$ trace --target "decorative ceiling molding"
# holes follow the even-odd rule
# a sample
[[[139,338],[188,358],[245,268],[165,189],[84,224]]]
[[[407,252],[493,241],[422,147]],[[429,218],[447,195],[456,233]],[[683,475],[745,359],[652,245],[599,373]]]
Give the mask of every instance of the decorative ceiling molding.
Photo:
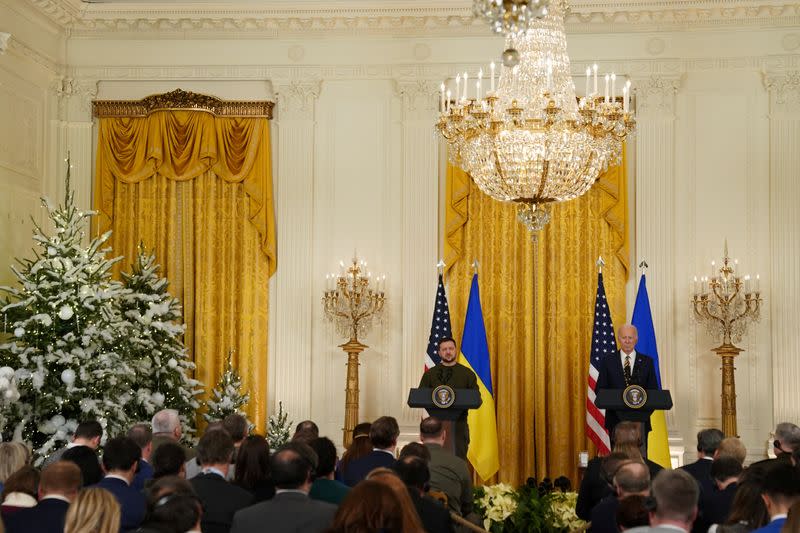
[[[161,39],[176,35],[185,38],[290,37],[294,36],[315,37],[390,34],[416,36],[454,36],[491,35],[485,24],[472,18],[469,0],[399,2],[365,3],[354,0],[334,2],[306,1],[286,2],[272,1],[269,8],[242,1],[207,3],[167,2],[130,2],[83,3],[78,0],[26,0],[76,37],[103,37],[113,35],[118,38],[156,31]],[[574,0],[566,22],[568,33],[600,33],[622,31],[670,31],[707,28],[746,27],[784,27],[800,25],[800,3],[781,0],[685,0],[660,1],[630,0],[607,1]]]

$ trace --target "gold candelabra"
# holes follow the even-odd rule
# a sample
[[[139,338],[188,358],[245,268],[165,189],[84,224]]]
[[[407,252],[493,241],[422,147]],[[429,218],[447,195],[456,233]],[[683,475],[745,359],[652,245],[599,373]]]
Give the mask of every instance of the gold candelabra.
[[[341,270],[339,274],[327,274],[326,279],[326,287],[322,300],[325,316],[336,327],[338,334],[350,340],[339,346],[348,354],[346,383],[345,416],[343,432],[343,444],[347,448],[352,441],[352,431],[358,421],[359,407],[359,354],[368,347],[358,339],[367,334],[375,319],[381,316],[385,302],[385,276],[373,278],[370,272],[366,271],[367,263],[354,257],[350,266],[345,268],[344,262],[340,262]]]
[[[704,322],[710,334],[721,339],[721,345],[711,350],[722,358],[722,431],[727,436],[737,436],[735,377],[734,358],[744,350],[734,345],[733,341],[740,342],[746,332],[749,323],[759,321],[761,301],[758,276],[752,281],[749,275],[742,278],[736,275],[735,268],[739,262],[730,260],[726,241],[723,262],[717,272],[716,264],[712,261],[712,276],[694,280],[693,306],[695,319],[700,322]]]

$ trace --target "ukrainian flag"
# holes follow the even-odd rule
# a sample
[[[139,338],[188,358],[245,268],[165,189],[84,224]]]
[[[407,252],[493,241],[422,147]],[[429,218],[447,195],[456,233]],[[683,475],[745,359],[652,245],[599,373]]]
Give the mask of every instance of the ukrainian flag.
[[[637,293],[632,320],[632,325],[636,327],[638,332],[638,340],[634,350],[652,357],[659,389],[662,388],[656,339],[646,284],[646,276],[642,275]],[[658,410],[652,413],[650,421],[652,429],[648,437],[648,443],[647,454],[649,459],[665,468],[671,468],[671,459],[664,411]]]
[[[474,371],[476,375],[483,404],[477,409],[468,411],[468,420],[470,435],[470,440],[467,457],[482,480],[487,480],[499,471],[499,458],[496,419],[489,353],[479,294],[478,277],[476,272],[472,280],[461,345],[461,351],[458,362]]]

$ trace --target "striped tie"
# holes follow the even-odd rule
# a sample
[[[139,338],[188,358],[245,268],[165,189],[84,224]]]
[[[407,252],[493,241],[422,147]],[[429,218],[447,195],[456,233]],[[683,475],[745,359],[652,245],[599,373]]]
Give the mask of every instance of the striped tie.
[[[627,354],[624,363],[624,371],[625,379],[626,383],[630,384],[631,378],[631,365],[630,356],[628,355]]]

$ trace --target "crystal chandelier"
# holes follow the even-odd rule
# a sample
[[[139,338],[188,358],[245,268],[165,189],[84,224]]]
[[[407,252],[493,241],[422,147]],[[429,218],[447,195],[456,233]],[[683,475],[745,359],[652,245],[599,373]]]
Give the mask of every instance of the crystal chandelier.
[[[451,162],[465,170],[483,192],[500,201],[520,203],[519,218],[532,231],[541,230],[550,220],[548,203],[573,199],[585,193],[608,166],[619,163],[624,139],[634,131],[635,122],[629,108],[630,83],[618,83],[615,74],[606,75],[604,95],[598,92],[597,65],[586,69],[586,96],[578,101],[571,75],[564,28],[566,4],[563,0],[554,0],[550,5],[545,16],[532,21],[529,29],[521,34],[508,36],[504,62],[496,84],[494,63],[490,64],[489,90],[483,95],[483,70],[479,71],[473,85],[467,72],[456,77],[455,94],[442,83],[438,129],[448,143]]]

